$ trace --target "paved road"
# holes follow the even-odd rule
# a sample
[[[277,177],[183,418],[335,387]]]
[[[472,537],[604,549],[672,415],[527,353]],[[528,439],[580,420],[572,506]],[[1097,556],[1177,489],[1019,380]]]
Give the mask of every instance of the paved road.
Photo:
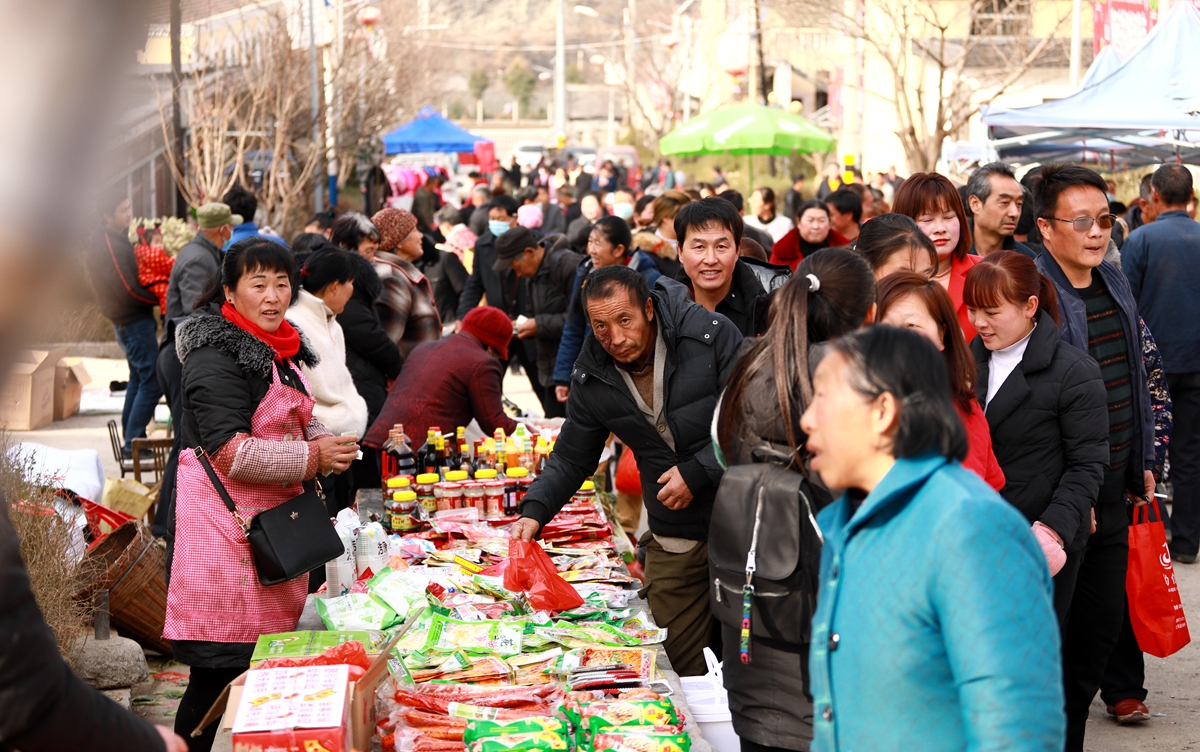
[[[1158,752],[1168,750],[1200,750],[1200,564],[1187,565],[1175,563],[1176,577],[1185,611],[1189,618],[1193,642],[1166,660],[1146,655],[1146,686],[1149,692],[1146,703],[1153,717],[1149,722],[1130,726],[1120,726],[1108,717],[1099,698],[1094,702],[1088,726],[1085,746],[1088,752]]]

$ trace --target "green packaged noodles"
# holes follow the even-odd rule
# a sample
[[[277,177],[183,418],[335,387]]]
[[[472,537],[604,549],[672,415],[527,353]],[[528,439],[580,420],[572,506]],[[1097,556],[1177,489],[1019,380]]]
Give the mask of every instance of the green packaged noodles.
[[[691,747],[689,735],[685,734],[660,733],[643,731],[640,727],[629,727],[618,730],[613,730],[596,734],[592,741],[591,748],[592,752],[690,752]]]
[[[366,630],[386,630],[401,622],[401,618],[391,607],[367,594],[352,593],[336,598],[316,598],[316,605],[319,616],[327,629],[331,631]]]
[[[530,734],[553,733],[565,739],[567,735],[567,728],[565,723],[560,719],[549,717],[532,717],[505,721],[489,720],[471,720],[466,727],[463,738],[464,744],[469,745],[481,739],[518,734]]]
[[[504,735],[480,739],[467,746],[467,752],[567,752],[569,746],[566,739],[559,734],[547,732]]]
[[[461,649],[471,652],[493,653],[500,656],[510,656],[522,653],[525,620],[459,621],[434,613],[424,649],[449,652]]]

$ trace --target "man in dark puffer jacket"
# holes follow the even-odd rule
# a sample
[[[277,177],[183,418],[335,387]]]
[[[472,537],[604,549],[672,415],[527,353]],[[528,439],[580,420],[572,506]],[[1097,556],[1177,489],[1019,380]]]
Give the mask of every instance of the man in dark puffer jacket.
[[[690,301],[686,286],[660,277],[652,293],[643,275],[628,267],[616,264],[590,273],[582,302],[593,325],[573,370],[566,422],[547,465],[526,496],[512,537],[532,539],[570,499],[582,482],[593,474],[610,431],[637,455],[651,535],[644,538],[649,605],[658,624],[669,629],[665,647],[673,667],[682,675],[698,675],[706,672],[702,649],[710,643],[714,624],[708,602],[707,538],[714,500],[723,472],[716,458],[709,430],[719,394],[732,371],[742,337],[729,320]]]

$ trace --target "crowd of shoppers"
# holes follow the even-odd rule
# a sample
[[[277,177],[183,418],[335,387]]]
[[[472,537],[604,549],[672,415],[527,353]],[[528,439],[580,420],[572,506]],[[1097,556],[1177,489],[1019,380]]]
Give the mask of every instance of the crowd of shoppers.
[[[1089,705],[1098,692],[1120,722],[1148,720],[1143,659],[1131,627],[1125,584],[1130,510],[1151,498],[1170,464],[1173,486],[1170,555],[1194,563],[1200,538],[1200,328],[1186,303],[1200,279],[1200,230],[1187,212],[1194,192],[1190,171],[1168,164],[1150,175],[1130,233],[1115,257],[1109,189],[1098,174],[1081,166],[1045,165],[1022,182],[1006,164],[981,165],[962,190],[936,172],[861,184],[831,169],[810,201],[799,178],[780,203],[771,187],[756,186],[745,202],[722,175],[692,191],[665,160],[635,186],[616,168],[512,171],[474,187],[461,209],[446,201],[441,183],[424,185],[409,210],[318,213],[290,245],[254,224],[255,195],[240,187],[195,211],[197,234],[176,257],[159,303],[128,240],[129,201],[107,200],[88,264],[103,306],[131,363],[123,426],[127,449],[164,392],[179,427],[155,530],[169,540],[171,568],[166,635],[194,673],[178,715],[189,731],[227,681],[245,668],[258,633],[291,629],[310,582],[262,588],[247,561],[200,457],[248,510],[271,508],[316,480],[333,514],[379,480],[380,448],[397,422],[410,434],[476,422],[483,433],[518,426],[503,404],[504,372],[519,363],[546,417],[566,418],[552,455],[525,497],[513,536],[534,539],[593,471],[611,435],[635,458],[641,486],[618,513],[634,529],[644,506],[648,528],[638,541],[649,604],[673,667],[683,675],[705,673],[704,646],[723,654],[733,723],[744,749],[965,748],[983,738],[996,748],[1082,750]],[[820,535],[795,554],[810,597],[794,616],[805,628],[783,638],[722,619],[721,598],[742,597],[710,576],[712,522],[729,469],[763,465],[796,478]],[[784,546],[787,531],[766,529],[757,546]],[[163,309],[164,337],[157,343],[154,304]]]

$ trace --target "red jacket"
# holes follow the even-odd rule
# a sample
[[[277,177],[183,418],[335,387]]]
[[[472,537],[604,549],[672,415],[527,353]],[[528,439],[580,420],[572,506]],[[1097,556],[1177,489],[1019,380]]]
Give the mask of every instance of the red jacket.
[[[489,354],[475,336],[464,331],[446,338],[418,345],[409,355],[378,417],[368,430],[363,442],[366,447],[379,449],[394,424],[404,424],[405,433],[415,445],[425,437],[429,426],[438,426],[444,432],[469,424],[472,418],[476,419],[484,433],[490,435],[499,427],[512,434],[517,423],[505,413],[502,406],[502,368],[499,360]]]
[[[967,343],[971,342],[977,334],[976,330],[970,322],[967,313],[967,307],[963,300],[966,273],[983,258],[969,254],[962,259],[953,259],[948,285],[948,292],[955,309]]]
[[[966,428],[968,440],[968,454],[961,464],[966,468],[976,473],[995,490],[999,491],[1005,487],[1006,479],[993,451],[989,424],[982,408],[976,400],[972,398],[971,405],[972,411],[968,416],[955,400],[955,407]]]
[[[804,256],[801,246],[798,228],[794,227],[786,234],[772,247],[769,263],[780,265],[786,264],[794,271]],[[850,241],[831,229],[826,240],[826,247],[837,247],[847,245]]]

